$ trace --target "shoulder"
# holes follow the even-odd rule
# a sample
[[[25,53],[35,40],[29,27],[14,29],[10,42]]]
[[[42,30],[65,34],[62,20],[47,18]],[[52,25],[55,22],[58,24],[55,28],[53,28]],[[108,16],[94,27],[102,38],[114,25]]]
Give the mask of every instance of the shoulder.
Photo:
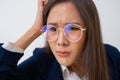
[[[55,57],[44,48],[35,48],[33,52],[33,56],[35,56],[41,59],[48,59],[53,58]]]
[[[50,53],[44,48],[35,48],[35,50],[33,52],[33,56],[38,64],[40,64],[40,66],[44,65],[42,66],[49,65],[51,64],[49,63],[53,63],[55,60],[56,62],[56,60],[52,53]]]
[[[4,43],[0,43],[0,47],[2,44]]]
[[[105,44],[105,49],[108,63],[108,65],[110,72],[111,76],[110,74],[111,78],[113,78],[115,80],[119,80],[120,76],[119,77],[120,71],[120,54],[119,50],[115,47],[111,45]]]
[[[119,50],[115,47],[111,45],[107,44],[105,44],[105,49],[107,56],[114,59],[115,58],[120,58],[120,54]]]
[[[54,72],[54,69],[53,68],[57,67],[58,65],[59,67],[59,65],[53,54],[49,52],[47,52],[45,48],[36,48],[33,53],[33,56],[36,58],[38,69],[39,67],[40,73],[44,74],[42,73],[46,74],[52,70],[53,69]],[[48,68],[48,66],[49,66],[49,67]]]

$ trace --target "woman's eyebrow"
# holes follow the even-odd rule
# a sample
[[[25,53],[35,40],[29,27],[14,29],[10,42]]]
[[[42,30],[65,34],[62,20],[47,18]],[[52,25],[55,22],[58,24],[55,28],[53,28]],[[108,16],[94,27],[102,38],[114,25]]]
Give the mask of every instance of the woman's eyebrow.
[[[77,22],[68,22],[70,23],[65,23],[65,25],[70,24],[76,24],[82,26],[84,24]]]
[[[64,25],[71,24],[76,24],[81,25],[81,23],[77,22],[66,22],[68,23],[63,23]],[[59,25],[56,23],[46,23],[49,25]]]
[[[65,26],[69,24],[76,24],[81,26],[85,25],[84,24],[77,22],[66,22],[68,23],[63,23],[63,26]],[[51,23],[47,23],[47,25],[52,25],[58,27],[59,27],[59,24],[58,23],[54,23],[50,22]]]
[[[80,23],[76,22],[67,22],[69,23],[65,23],[65,25],[70,24],[76,24],[80,25]]]
[[[56,27],[57,23],[47,23],[47,25],[55,25]]]

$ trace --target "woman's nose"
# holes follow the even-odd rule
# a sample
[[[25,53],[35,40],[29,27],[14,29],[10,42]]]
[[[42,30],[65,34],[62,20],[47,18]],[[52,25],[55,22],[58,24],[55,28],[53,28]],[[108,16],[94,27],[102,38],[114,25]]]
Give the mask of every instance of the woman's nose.
[[[60,46],[68,46],[69,45],[69,41],[65,38],[63,31],[59,31],[57,41],[57,45]]]

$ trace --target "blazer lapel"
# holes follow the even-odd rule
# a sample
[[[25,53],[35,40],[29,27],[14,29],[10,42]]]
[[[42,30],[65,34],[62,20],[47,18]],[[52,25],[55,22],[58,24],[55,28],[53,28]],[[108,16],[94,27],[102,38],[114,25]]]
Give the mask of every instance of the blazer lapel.
[[[61,68],[58,62],[55,60],[52,65],[54,66],[51,67],[51,71],[50,69],[47,76],[46,75],[46,80],[64,80],[62,74]]]

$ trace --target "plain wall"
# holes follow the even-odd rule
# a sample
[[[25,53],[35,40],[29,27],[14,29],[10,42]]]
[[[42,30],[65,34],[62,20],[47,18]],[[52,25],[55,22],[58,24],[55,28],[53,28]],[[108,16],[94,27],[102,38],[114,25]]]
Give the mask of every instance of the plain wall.
[[[35,19],[37,8],[37,0],[0,0],[0,43],[3,43],[7,41],[13,42],[15,41],[27,31],[32,25]],[[95,3],[98,9],[99,14],[100,16],[101,26],[103,38],[104,43],[110,44],[116,47],[120,50],[120,14],[119,16],[120,12],[120,0],[93,0]],[[20,61],[22,61],[32,55],[32,51],[33,51],[35,47],[43,47],[45,43],[45,39],[43,37],[39,37],[25,50],[25,54]]]

